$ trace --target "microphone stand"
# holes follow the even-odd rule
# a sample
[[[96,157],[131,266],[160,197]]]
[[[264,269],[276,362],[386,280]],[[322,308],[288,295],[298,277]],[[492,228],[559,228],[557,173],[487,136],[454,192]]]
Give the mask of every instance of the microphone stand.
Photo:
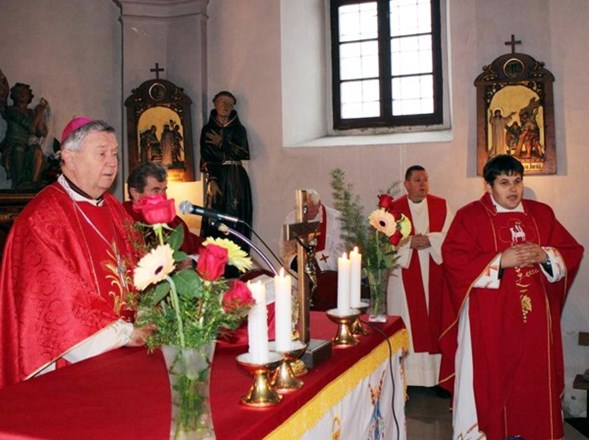
[[[244,242],[250,246],[260,257],[264,262],[270,269],[276,277],[278,273],[267,257],[263,253],[251,240],[239,232],[229,227],[225,224],[216,219],[210,223],[214,226],[222,233],[226,235],[231,235],[236,237]]]

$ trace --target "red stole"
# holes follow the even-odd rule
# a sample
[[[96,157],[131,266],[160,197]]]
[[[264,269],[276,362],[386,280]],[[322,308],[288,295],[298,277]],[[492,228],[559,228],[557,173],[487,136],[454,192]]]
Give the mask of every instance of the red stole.
[[[429,300],[427,304],[417,249],[413,250],[409,267],[402,270],[403,285],[405,289],[411,323],[411,336],[415,352],[422,352],[439,353],[438,339],[441,328],[441,305],[442,301],[441,290],[442,270],[441,265],[436,264],[430,256],[429,263]],[[427,195],[429,226],[429,232],[441,232],[446,218],[446,201],[438,197]],[[393,208],[403,213],[413,222],[407,196],[403,196],[393,203]],[[414,235],[415,231],[413,229],[410,235]]]
[[[315,250],[317,252],[323,251],[325,249],[326,239],[327,220],[327,215],[325,206],[321,203],[322,220],[320,223],[318,238],[317,244]]]
[[[127,305],[127,293],[131,279],[124,276],[133,266],[132,261],[125,257],[125,240],[116,231],[113,219],[107,206],[95,206],[86,202],[80,202],[76,204],[81,209],[79,221],[84,236],[79,239],[83,240],[83,244],[88,247],[92,262],[93,274],[96,278],[95,282],[99,287],[98,293],[105,302],[111,305],[115,314],[132,322],[134,313]]]

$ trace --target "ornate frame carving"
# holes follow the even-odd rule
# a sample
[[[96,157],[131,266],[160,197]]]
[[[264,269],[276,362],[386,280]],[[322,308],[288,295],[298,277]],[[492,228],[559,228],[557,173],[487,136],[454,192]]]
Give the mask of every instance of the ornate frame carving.
[[[128,173],[140,163],[149,160],[163,163],[168,170],[168,180],[173,181],[195,181],[194,169],[191,112],[192,100],[184,93],[182,89],[169,81],[157,78],[143,82],[138,88],[132,90],[132,94],[124,101],[127,108],[127,133],[129,158],[128,163]]]
[[[545,68],[543,63],[526,54],[518,53],[509,53],[496,58],[491,64],[483,67],[483,71],[474,82],[477,92],[477,173],[481,176],[483,167],[487,160],[494,155],[505,153],[514,155],[524,164],[526,174],[556,174],[556,155],[554,121],[553,74]]]

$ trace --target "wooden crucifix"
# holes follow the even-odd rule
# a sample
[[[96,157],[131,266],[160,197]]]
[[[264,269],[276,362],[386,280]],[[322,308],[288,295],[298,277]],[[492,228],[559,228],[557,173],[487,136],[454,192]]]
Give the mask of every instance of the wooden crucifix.
[[[316,284],[316,280],[312,280],[313,272],[308,270],[314,262],[309,257],[314,255],[314,242],[316,242],[316,234],[319,228],[320,222],[308,222],[306,218],[307,202],[307,190],[296,190],[295,219],[296,223],[284,225],[284,236],[286,241],[295,239],[297,242],[297,263],[298,293],[297,297],[299,312],[297,328],[301,342],[308,343],[310,339],[310,323],[309,319],[311,292],[311,283]]]

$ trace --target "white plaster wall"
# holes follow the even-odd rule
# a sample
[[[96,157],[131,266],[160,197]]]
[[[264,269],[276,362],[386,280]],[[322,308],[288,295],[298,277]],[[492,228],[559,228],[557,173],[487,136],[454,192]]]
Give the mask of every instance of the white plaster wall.
[[[11,86],[18,81],[30,84],[35,95],[33,106],[42,95],[49,101],[52,112],[49,136],[58,138],[67,122],[75,115],[84,115],[105,120],[114,126],[120,136],[122,124],[121,63],[121,26],[118,21],[119,9],[112,1],[86,0],[92,7],[82,8],[79,2],[64,0],[27,0],[26,4],[19,0],[3,0],[0,4],[0,24],[2,43],[0,47],[0,66]],[[0,174],[0,187],[10,187],[2,168]],[[115,194],[122,196],[121,179],[117,179]]]
[[[282,77],[292,72],[281,72],[282,57],[298,57],[310,47],[283,41],[288,50],[282,53],[281,19],[280,1],[216,0],[209,5],[209,95],[226,88],[235,92],[238,99],[237,110],[249,133],[252,159],[249,166],[254,195],[254,227],[276,250],[278,232],[285,214],[293,205],[295,188],[316,187],[328,204],[332,200],[329,173],[335,166],[344,169],[368,210],[375,204],[378,190],[392,181],[400,180],[407,166],[418,163],[428,168],[433,193],[446,197],[455,210],[481,195],[483,185],[475,170],[476,116],[474,78],[482,71],[482,67],[510,49],[502,44],[514,34],[525,43],[517,48],[543,62],[556,75],[555,90],[556,132],[558,156],[558,175],[526,178],[527,196],[546,202],[553,206],[559,218],[582,244],[589,248],[589,232],[586,227],[588,212],[583,187],[584,170],[589,162],[585,125],[589,88],[586,76],[587,60],[583,42],[589,38],[589,3],[583,0],[499,0],[492,2],[481,0],[449,0],[449,30],[453,139],[447,142],[312,148],[286,148],[283,144],[283,126],[282,98],[293,94],[293,90],[283,90]],[[584,261],[570,295],[563,317],[566,375],[565,409],[576,415],[585,410],[585,393],[571,390],[574,375],[589,367],[589,347],[576,346],[577,331],[589,331],[589,310],[587,261]],[[301,75],[301,91],[307,86],[303,80],[314,75]],[[317,0],[296,0],[306,4]]]

